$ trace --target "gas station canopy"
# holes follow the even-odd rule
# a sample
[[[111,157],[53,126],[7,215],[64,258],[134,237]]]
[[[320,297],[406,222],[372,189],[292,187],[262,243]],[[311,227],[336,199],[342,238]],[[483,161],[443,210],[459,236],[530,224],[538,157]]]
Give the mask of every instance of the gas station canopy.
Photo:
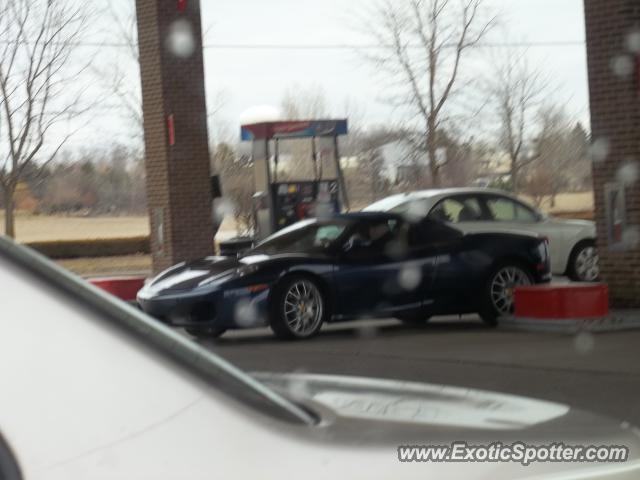
[[[348,131],[347,122],[346,118],[336,120],[318,120],[284,121],[267,122],[244,125],[241,128],[241,141],[264,140],[292,138],[302,138],[345,135]]]

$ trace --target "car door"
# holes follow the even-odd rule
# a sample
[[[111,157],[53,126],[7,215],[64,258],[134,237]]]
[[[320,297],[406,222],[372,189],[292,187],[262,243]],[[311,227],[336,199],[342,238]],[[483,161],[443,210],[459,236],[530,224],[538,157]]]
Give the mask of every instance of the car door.
[[[486,195],[481,198],[491,216],[491,221],[486,224],[487,227],[495,228],[501,231],[523,231],[536,234],[545,237],[549,240],[549,249],[551,261],[551,268],[554,273],[562,272],[566,264],[564,249],[565,240],[561,229],[554,228],[543,216],[523,203],[506,196],[494,195]]]
[[[460,298],[460,292],[466,288],[465,277],[460,268],[459,255],[461,250],[463,233],[455,228],[451,228],[442,222],[427,218],[419,223],[411,226],[409,239],[410,253],[412,258],[419,262],[424,281],[420,284],[420,299],[423,308],[436,312],[443,311],[456,300]]]
[[[359,230],[352,233],[342,247],[334,272],[334,283],[336,291],[338,318],[345,317],[349,318],[368,315],[379,316],[392,316],[397,313],[422,307],[422,295],[426,284],[430,284],[435,264],[435,256],[428,257],[422,252],[410,249],[408,243],[408,224],[400,219],[386,220],[379,222],[368,222]],[[369,238],[367,232],[382,227],[387,224],[389,231],[386,237],[377,240]]]
[[[548,237],[553,272],[561,272],[566,264],[563,233],[560,229],[554,228],[537,212],[523,203],[509,197],[497,194],[479,193],[475,194],[455,195],[440,200],[429,213],[430,218],[441,218],[464,232],[526,232]]]

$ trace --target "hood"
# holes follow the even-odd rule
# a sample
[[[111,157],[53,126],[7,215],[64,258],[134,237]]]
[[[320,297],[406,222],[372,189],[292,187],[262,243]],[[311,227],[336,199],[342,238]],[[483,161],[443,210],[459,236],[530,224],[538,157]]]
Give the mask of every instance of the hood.
[[[277,391],[316,412],[325,426],[324,434],[343,441],[392,444],[420,444],[461,440],[490,443],[492,441],[542,443],[562,441],[568,444],[622,444],[629,447],[631,459],[640,455],[640,435],[637,429],[628,424],[576,409],[564,404],[525,397],[482,390],[424,383],[328,375],[255,373],[255,377]]]
[[[178,291],[189,290],[197,287],[199,283],[208,278],[227,275],[235,271],[238,265],[238,260],[234,257],[208,257],[194,261],[179,264],[164,271],[151,281],[149,287],[156,291]]]
[[[209,257],[186,263],[182,263],[168,269],[160,274],[149,283],[149,288],[155,291],[161,292],[190,290],[196,287],[204,280],[211,279],[222,278],[235,273],[239,267],[260,263],[269,259],[268,255],[249,255],[241,258],[223,256]]]

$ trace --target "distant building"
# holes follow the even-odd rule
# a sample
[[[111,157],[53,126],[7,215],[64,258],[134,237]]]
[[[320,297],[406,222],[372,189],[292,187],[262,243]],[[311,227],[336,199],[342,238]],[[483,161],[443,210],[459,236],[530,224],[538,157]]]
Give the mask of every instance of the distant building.
[[[479,175],[473,183],[475,186],[486,187],[502,183],[507,183],[510,178],[510,160],[507,154],[494,152],[495,153],[487,154],[478,160],[478,173]]]

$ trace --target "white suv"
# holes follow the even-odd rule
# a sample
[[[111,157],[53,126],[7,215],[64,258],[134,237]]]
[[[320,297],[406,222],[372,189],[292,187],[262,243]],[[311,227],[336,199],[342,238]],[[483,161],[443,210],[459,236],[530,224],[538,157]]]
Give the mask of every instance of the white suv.
[[[590,221],[557,219],[544,214],[511,195],[502,191],[480,188],[453,188],[418,191],[390,196],[366,207],[363,211],[387,211],[404,214],[417,219],[426,216],[453,224],[457,228],[465,232],[490,231],[494,232],[515,231],[524,231],[534,233],[548,238],[550,251],[552,273],[556,275],[566,275],[576,281],[595,281],[599,278],[598,255],[595,242],[596,236],[595,223]]]

